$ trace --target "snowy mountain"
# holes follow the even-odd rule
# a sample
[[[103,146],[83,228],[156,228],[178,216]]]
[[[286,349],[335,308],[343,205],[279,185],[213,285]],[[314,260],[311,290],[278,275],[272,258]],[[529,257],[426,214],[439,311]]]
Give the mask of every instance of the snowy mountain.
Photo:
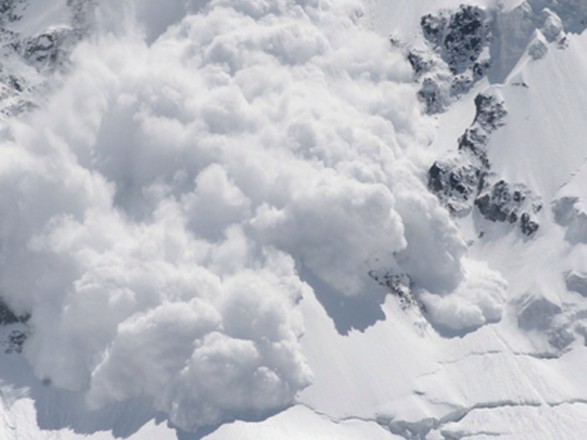
[[[587,102],[587,2],[581,0],[212,0],[0,0],[0,211],[0,439],[102,440],[383,439],[583,439],[587,424],[587,381],[581,371],[587,360],[587,128],[584,115]]]

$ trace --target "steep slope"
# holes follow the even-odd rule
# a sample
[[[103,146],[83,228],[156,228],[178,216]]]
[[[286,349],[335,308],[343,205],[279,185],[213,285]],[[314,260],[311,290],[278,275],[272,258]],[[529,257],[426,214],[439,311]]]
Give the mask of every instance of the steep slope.
[[[0,302],[3,349],[0,358],[0,437],[8,439],[301,439],[580,439],[587,426],[587,381],[580,371],[587,358],[587,192],[586,126],[581,110],[587,102],[587,9],[581,1],[467,1],[465,5],[450,0],[240,1],[48,2],[5,2],[5,101],[1,155]]]

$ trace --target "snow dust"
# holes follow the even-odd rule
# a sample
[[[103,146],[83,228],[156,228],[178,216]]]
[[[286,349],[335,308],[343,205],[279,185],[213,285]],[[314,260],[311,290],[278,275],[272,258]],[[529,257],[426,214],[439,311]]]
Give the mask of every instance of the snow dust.
[[[432,120],[423,115],[409,66],[387,40],[370,30],[359,0],[215,0],[208,2],[138,2],[125,13],[119,1],[99,5],[96,33],[74,51],[70,72],[42,110],[7,125],[0,148],[0,290],[15,312],[31,314],[32,335],[24,350],[37,375],[58,387],[85,392],[92,409],[133,398],[147,399],[181,429],[193,430],[236,418],[256,418],[287,407],[313,378],[298,343],[305,330],[298,304],[312,288],[297,273],[299,264],[342,295],[357,297],[382,288],[367,275],[372,268],[410,276],[427,307],[433,324],[465,332],[500,319],[505,283],[498,274],[467,259],[467,249],[450,217],[425,186],[421,158],[410,156],[429,145],[434,129]]]

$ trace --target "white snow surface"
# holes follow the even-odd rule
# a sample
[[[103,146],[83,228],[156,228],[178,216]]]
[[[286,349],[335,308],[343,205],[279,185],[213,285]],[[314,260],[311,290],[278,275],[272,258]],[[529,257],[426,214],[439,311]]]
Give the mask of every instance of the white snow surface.
[[[93,14],[90,33],[78,43],[67,65],[51,74],[39,108],[1,122],[0,148],[0,296],[17,315],[31,315],[28,321],[0,327],[0,439],[102,440],[365,439],[583,439],[587,424],[587,379],[581,370],[587,361],[587,127],[583,113],[587,100],[587,33],[580,29],[587,12],[581,1],[560,0],[551,12],[542,1],[282,0],[153,0],[124,2],[104,0],[83,11]],[[436,159],[455,152],[458,138],[473,120],[476,93],[498,91],[507,110],[505,125],[492,133],[487,145],[492,174],[511,183],[522,183],[541,197],[540,229],[529,238],[507,223],[491,223],[476,212],[454,219],[427,188],[426,172]],[[440,115],[426,116],[405,51],[426,46],[418,24],[423,14],[456,9],[462,2],[487,8],[498,31],[493,42],[494,63],[487,77]],[[79,19],[72,11],[85,2],[46,2],[33,0],[10,29],[29,37]],[[20,354],[8,343],[15,330],[27,336]],[[394,292],[384,276],[410,281]]]

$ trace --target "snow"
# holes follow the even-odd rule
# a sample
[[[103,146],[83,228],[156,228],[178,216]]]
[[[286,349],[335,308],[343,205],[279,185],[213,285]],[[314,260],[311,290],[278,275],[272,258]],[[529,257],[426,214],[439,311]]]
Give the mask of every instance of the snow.
[[[417,95],[419,85],[404,58],[410,49],[430,50],[418,27],[421,15],[460,6],[455,0],[233,1],[156,1],[99,3],[91,35],[77,45],[66,68],[45,75],[52,87],[42,93],[41,108],[4,121],[0,146],[0,291],[13,312],[31,319],[0,328],[0,341],[8,341],[11,330],[20,329],[28,336],[21,353],[0,353],[0,437],[8,439],[94,440],[205,439],[450,439],[454,438],[579,439],[587,426],[587,382],[581,368],[587,362],[586,251],[587,210],[584,106],[587,101],[586,33],[579,27],[583,4],[566,0],[546,13],[540,1],[468,1],[487,9],[495,37],[487,51],[494,63],[488,75],[435,116],[426,115]],[[527,237],[507,223],[492,223],[473,209],[461,218],[453,218],[426,186],[426,173],[435,160],[456,154],[458,139],[473,122],[475,97],[481,92],[502,98],[507,112],[503,125],[486,134],[490,178],[525,185],[543,201],[537,233]],[[33,1],[13,29],[29,37],[54,26],[73,26],[66,2]]]

